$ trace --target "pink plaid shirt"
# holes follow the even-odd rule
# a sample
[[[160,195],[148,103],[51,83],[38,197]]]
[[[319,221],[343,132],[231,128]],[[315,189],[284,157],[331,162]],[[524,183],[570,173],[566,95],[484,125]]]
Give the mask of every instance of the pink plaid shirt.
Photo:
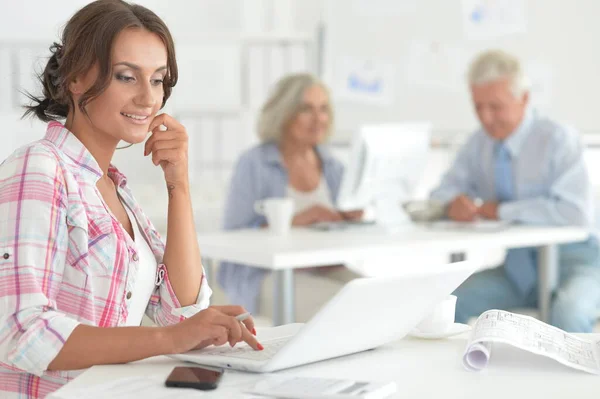
[[[44,139],[19,149],[0,165],[0,398],[43,398],[76,376],[78,372],[46,371],[49,364],[56,356],[75,327],[81,323],[101,327],[116,327],[125,323],[138,269],[138,259],[135,243],[109,211],[95,185],[103,173],[93,157],[79,140],[58,122],[50,122]],[[132,210],[157,260],[156,287],[145,313],[158,325],[171,325],[209,306],[211,291],[204,278],[196,304],[182,308],[169,282],[166,266],[162,264],[164,245],[155,229],[140,208],[127,186],[126,178],[111,165],[109,173],[124,204]]]

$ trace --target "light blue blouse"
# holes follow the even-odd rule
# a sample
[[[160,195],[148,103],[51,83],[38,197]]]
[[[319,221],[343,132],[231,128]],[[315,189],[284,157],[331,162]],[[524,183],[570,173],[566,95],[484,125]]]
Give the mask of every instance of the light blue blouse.
[[[288,174],[277,145],[271,142],[259,145],[247,151],[240,157],[231,180],[229,192],[225,208],[223,226],[225,230],[231,230],[247,228],[257,228],[266,223],[264,216],[256,213],[254,209],[255,201],[272,197],[286,197],[286,192],[288,185]],[[221,262],[217,278],[219,283],[225,291],[231,303],[242,305],[251,312],[257,313],[258,307],[258,295],[267,270],[229,262]],[[343,166],[324,146],[317,146],[316,151],[322,163],[323,174],[327,183],[331,197],[331,201],[335,203],[339,190],[343,172]]]

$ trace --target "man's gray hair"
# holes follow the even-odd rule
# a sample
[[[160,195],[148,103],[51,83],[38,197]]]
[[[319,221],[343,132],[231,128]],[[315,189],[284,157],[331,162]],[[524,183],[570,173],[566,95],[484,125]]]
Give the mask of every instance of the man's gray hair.
[[[502,50],[490,50],[480,54],[472,63],[469,69],[468,76],[470,85],[475,85],[489,83],[504,79],[509,79],[511,86],[511,91],[515,97],[520,97],[530,90],[530,81],[524,72],[518,58]]]
[[[311,74],[302,73],[298,74],[287,75],[276,83],[268,99],[262,108],[257,127],[259,139],[263,142],[279,142],[286,126],[296,115],[300,111],[303,101],[303,97],[306,90],[314,86],[319,86],[326,92],[328,97],[330,98],[328,89],[321,81]],[[329,126],[325,137],[327,138],[331,135],[334,120],[333,107],[329,106]]]

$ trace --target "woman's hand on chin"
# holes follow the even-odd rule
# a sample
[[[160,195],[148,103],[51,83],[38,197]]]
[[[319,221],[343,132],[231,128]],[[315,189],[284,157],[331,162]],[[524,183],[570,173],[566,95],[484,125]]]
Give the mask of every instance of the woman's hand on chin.
[[[154,165],[160,165],[163,170],[166,182],[169,187],[174,186],[189,185],[188,162],[188,136],[186,128],[168,114],[164,113],[156,116],[150,125],[151,137],[145,142],[144,156],[152,155],[152,161]]]

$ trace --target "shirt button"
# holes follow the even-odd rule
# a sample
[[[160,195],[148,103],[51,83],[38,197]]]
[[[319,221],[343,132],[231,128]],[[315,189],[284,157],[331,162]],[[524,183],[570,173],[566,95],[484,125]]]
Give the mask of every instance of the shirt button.
[[[139,260],[139,257],[137,253],[134,253],[132,257],[133,261],[136,262]]]
[[[6,260],[10,258],[10,255],[8,253],[4,253],[3,256],[4,259]]]
[[[126,298],[129,299],[132,297],[132,294],[130,290],[129,292],[127,292]]]

